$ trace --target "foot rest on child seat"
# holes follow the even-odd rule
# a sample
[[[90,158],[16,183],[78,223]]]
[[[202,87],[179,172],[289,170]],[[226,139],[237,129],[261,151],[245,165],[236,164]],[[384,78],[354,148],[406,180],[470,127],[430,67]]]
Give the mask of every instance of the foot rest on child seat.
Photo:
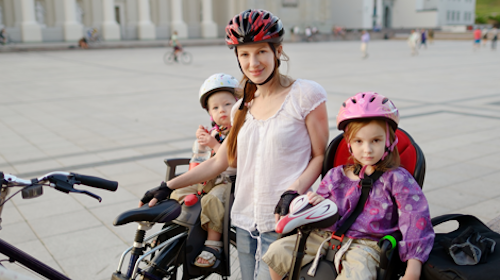
[[[338,210],[336,204],[330,200],[326,199],[314,206],[310,204],[307,195],[301,195],[293,200],[290,205],[290,213],[281,219],[276,226],[276,232],[279,233],[285,234],[300,226],[306,225],[312,228],[326,228],[334,224],[338,219]]]
[[[175,219],[180,215],[181,211],[181,206],[177,201],[172,199],[162,201],[158,202],[154,207],[150,207],[146,204],[139,208],[130,210],[123,213],[118,216],[113,223],[116,226],[126,224],[132,222],[154,222],[163,223],[168,222]]]

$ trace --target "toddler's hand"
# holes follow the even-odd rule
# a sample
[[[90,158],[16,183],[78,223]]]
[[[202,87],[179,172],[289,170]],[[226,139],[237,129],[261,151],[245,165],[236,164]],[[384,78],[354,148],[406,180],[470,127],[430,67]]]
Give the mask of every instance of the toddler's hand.
[[[314,192],[308,192],[307,194],[309,201],[310,204],[315,205],[316,205],[324,200],[325,198]]]

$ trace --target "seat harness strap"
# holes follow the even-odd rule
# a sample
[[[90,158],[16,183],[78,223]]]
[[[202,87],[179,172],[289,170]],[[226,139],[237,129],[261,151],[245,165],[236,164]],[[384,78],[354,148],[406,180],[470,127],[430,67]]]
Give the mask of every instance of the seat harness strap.
[[[366,176],[360,180],[360,185],[362,189],[360,198],[354,210],[351,214],[339,228],[332,234],[330,242],[331,247],[329,249],[327,254],[326,259],[333,262],[335,255],[340,248],[344,238],[344,235],[364,209],[370,191],[374,183],[382,176],[384,172],[380,171],[374,171],[370,176]]]

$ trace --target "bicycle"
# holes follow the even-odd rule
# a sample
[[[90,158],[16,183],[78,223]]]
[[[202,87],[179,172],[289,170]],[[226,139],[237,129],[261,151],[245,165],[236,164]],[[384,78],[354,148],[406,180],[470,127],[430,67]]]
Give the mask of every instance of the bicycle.
[[[0,171],[0,181],[1,185],[0,198],[0,224],[2,210],[5,203],[21,191],[23,199],[35,198],[43,195],[43,186],[49,186],[59,191],[66,193],[78,193],[85,194],[101,202],[102,198],[91,192],[84,190],[74,189],[74,184],[79,184],[111,191],[116,191],[118,184],[116,181],[111,181],[97,177],[65,172],[51,172],[40,177],[28,180],[19,178],[10,174],[5,174]],[[49,279],[58,280],[69,280],[71,279],[19,249],[0,238],[0,254],[5,255],[9,262],[15,262],[36,273]],[[10,187],[23,187],[19,190],[7,198],[8,192]],[[7,260],[0,260],[0,266],[2,266],[1,262]]]
[[[163,59],[165,64],[171,64],[175,62],[179,62],[179,61],[186,65],[191,63],[192,61],[192,57],[191,53],[184,51],[184,49],[181,49],[181,51],[177,56],[174,51],[172,51],[165,53]]]
[[[239,266],[236,248],[236,230],[230,226],[230,211],[234,198],[234,178],[233,187],[226,193],[224,225],[222,240],[224,244],[220,260],[217,260],[213,267],[205,268],[194,266],[194,261],[202,249],[207,236],[206,231],[201,228],[200,217],[202,192],[190,195],[181,203],[171,199],[165,200],[150,208],[147,204],[140,208],[133,209],[120,214],[114,221],[115,226],[123,225],[132,222],[137,222],[139,225],[135,235],[134,244],[123,252],[117,269],[112,275],[112,280],[129,280],[138,278],[143,280],[182,279],[202,279],[219,277],[226,280],[229,276],[237,279],[239,275]],[[175,171],[176,166],[189,164],[189,159],[170,159],[164,161],[167,165],[167,180],[176,176]],[[146,238],[145,233],[156,223],[165,223],[162,230]],[[130,252],[130,259],[127,271],[121,272],[126,257]]]

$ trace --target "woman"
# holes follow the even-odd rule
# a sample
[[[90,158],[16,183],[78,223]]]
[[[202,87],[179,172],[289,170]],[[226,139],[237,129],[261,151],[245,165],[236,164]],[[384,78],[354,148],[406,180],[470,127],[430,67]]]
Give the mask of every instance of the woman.
[[[243,74],[244,96],[232,108],[233,127],[227,139],[221,146],[216,156],[181,176],[164,183],[159,187],[148,191],[140,204],[147,203],[151,206],[159,200],[167,198],[172,190],[183,187],[215,177],[229,166],[237,167],[235,198],[231,214],[232,222],[237,229],[237,245],[242,275],[242,279],[270,279],[268,266],[260,260],[270,244],[278,238],[274,228],[277,220],[288,213],[288,207],[292,199],[308,190],[320,174],[326,145],[328,140],[328,120],[326,106],[326,92],[319,84],[306,80],[294,80],[279,73],[280,58],[287,59],[281,44],[284,32],[281,20],[266,10],[247,10],[235,16],[226,27],[226,43],[230,48],[234,48],[238,64]]]

